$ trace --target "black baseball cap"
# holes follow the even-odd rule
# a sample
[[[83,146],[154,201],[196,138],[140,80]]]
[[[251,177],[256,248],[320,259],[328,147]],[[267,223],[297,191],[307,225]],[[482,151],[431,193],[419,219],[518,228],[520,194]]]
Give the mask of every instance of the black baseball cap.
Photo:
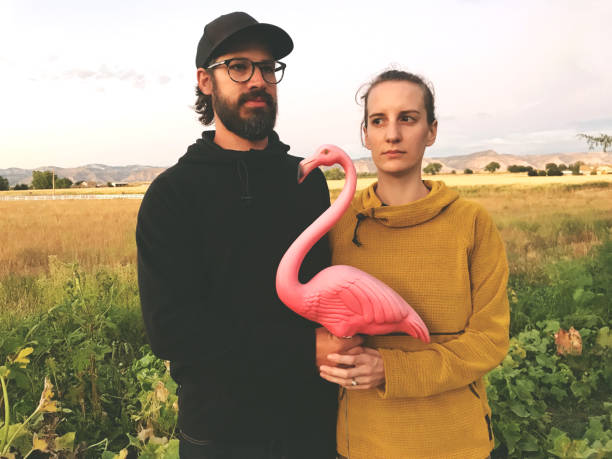
[[[289,35],[282,29],[271,24],[260,23],[245,12],[233,12],[219,17],[206,25],[198,45],[196,57],[196,68],[202,68],[206,66],[216,50],[225,42],[232,37],[244,37],[245,41],[252,38],[256,38],[266,43],[275,59],[280,59],[288,55],[293,50],[293,42]]]

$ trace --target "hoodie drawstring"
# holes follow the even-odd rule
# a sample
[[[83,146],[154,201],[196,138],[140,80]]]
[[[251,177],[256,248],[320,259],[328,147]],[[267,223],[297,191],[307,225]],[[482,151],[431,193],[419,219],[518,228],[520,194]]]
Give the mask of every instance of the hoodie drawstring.
[[[253,198],[250,193],[249,181],[248,170],[247,166],[244,160],[240,159],[236,161],[236,169],[238,177],[240,181],[241,187],[241,194],[240,198],[244,205],[247,207],[251,205]]]
[[[358,238],[357,232],[359,226],[363,220],[367,218],[367,215],[361,214],[363,213],[359,213],[355,215],[357,219],[355,227],[352,241],[357,247],[361,247],[362,245]]]

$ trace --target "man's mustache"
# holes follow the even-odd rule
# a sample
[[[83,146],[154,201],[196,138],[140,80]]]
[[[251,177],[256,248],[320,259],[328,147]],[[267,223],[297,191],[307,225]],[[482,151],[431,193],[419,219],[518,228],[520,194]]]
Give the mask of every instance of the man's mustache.
[[[238,106],[242,105],[247,102],[257,99],[261,99],[265,101],[269,106],[274,106],[274,100],[271,95],[267,93],[264,89],[257,89],[247,93],[241,94],[238,99]]]

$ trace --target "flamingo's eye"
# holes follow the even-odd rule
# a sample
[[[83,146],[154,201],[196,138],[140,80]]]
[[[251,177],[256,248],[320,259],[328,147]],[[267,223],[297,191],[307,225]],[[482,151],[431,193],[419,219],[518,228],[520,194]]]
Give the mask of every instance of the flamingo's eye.
[[[327,155],[329,152],[330,151],[326,149],[321,152],[325,155]]]

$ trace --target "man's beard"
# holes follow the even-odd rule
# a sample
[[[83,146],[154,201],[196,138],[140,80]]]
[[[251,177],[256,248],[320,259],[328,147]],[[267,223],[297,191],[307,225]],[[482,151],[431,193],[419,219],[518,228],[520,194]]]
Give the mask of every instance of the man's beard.
[[[227,129],[242,138],[253,141],[260,140],[267,138],[272,131],[275,125],[277,110],[277,104],[273,97],[263,89],[256,89],[239,96],[237,102],[233,103],[220,95],[216,88],[213,87],[212,98],[214,110],[216,115]],[[264,107],[247,107],[248,113],[246,117],[241,117],[240,110],[244,103],[258,98],[262,99],[268,104]]]

